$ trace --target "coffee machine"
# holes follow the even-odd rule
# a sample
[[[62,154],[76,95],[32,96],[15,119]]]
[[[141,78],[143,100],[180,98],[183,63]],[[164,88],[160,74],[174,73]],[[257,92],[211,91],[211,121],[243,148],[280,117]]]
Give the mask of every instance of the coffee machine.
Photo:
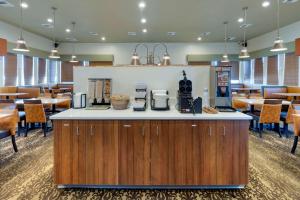
[[[187,79],[185,71],[183,71],[183,79],[179,81],[179,88],[177,96],[178,106],[178,108],[179,112],[184,113],[202,113],[202,100],[199,96],[198,98],[194,100],[192,96],[192,81]]]

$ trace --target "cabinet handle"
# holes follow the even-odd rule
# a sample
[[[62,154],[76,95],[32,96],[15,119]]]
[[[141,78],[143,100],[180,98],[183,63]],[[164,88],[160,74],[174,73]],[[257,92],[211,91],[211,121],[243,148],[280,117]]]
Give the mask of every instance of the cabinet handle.
[[[211,127],[209,127],[209,136],[213,135],[212,134]]]
[[[197,127],[197,125],[195,124],[193,124],[192,127]]]
[[[127,124],[126,125],[122,125],[124,126],[122,127],[129,128],[132,126]]]
[[[223,130],[223,136],[226,136],[226,127],[224,125]]]
[[[156,133],[157,131],[157,136],[159,136],[159,128],[157,124],[157,128],[156,126],[157,130]]]
[[[90,132],[91,130],[90,135],[93,136],[94,135],[93,130],[93,125],[90,126]]]
[[[79,129],[78,125],[76,129],[77,133],[77,136],[79,136]]]

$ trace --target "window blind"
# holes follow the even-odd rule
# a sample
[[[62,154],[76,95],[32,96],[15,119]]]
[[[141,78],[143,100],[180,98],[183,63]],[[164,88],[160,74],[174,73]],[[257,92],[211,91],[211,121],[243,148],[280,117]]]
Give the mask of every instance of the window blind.
[[[263,84],[263,62],[262,58],[257,58],[255,59],[254,74],[254,83],[257,84]]]
[[[32,84],[33,76],[33,58],[29,56],[24,56],[24,83],[26,85],[32,85],[33,83]]]
[[[46,79],[47,81],[46,77],[47,73],[46,75],[46,60],[42,58],[39,58],[38,67],[38,82],[39,84],[43,84],[46,83]]]
[[[246,82],[250,82],[251,74],[251,61],[249,60],[245,61],[241,61],[243,62],[244,70],[244,81]]]
[[[278,80],[278,61],[277,56],[271,56],[269,57],[268,58],[268,69],[267,73],[268,71],[267,78],[267,84],[272,85],[278,85],[279,81]]]
[[[4,82],[5,86],[16,86],[17,82],[17,55],[9,53],[5,56],[5,61],[4,72],[5,80]]]
[[[298,86],[298,80],[299,82],[298,77],[299,71],[299,61],[298,56],[297,56],[293,53],[287,53],[285,57],[285,66],[284,79],[284,83],[285,85],[294,86]]]

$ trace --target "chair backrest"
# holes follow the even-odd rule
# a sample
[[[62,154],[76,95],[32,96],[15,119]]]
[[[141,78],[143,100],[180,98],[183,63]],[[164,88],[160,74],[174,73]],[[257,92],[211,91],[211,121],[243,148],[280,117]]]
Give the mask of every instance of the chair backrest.
[[[46,117],[43,105],[42,104],[41,100],[24,100],[24,108],[26,116],[26,122],[29,123],[45,123],[46,121]]]
[[[278,104],[282,104],[282,100],[280,99],[265,99],[264,102],[264,104],[273,104],[271,105]]]
[[[300,116],[298,115],[297,115],[293,117],[294,127],[294,135],[296,136],[300,136]]]
[[[266,99],[286,99],[286,97],[273,94],[274,93],[287,93],[287,87],[285,86],[262,86],[261,90],[263,98]]]
[[[280,117],[282,105],[280,104],[263,104],[260,115],[260,118],[259,123],[279,123],[280,121]]]
[[[18,96],[18,98],[23,99],[37,98],[40,97],[41,89],[38,87],[32,87],[28,88],[24,87],[19,87],[18,90],[19,93],[26,93],[28,94]]]

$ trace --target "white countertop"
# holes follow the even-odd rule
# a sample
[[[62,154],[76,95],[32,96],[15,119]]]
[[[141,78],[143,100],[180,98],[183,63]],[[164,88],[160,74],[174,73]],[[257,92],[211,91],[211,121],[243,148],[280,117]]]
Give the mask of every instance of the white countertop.
[[[250,120],[253,118],[245,114],[239,112],[227,113],[209,114],[205,114],[207,113],[192,115],[194,114],[183,114],[176,110],[174,105],[169,111],[154,111],[149,108],[145,111],[140,112],[134,111],[130,108],[126,110],[116,110],[112,109],[106,110],[97,110],[75,109],[70,109],[66,111],[56,114],[50,117],[50,119],[55,120]]]

